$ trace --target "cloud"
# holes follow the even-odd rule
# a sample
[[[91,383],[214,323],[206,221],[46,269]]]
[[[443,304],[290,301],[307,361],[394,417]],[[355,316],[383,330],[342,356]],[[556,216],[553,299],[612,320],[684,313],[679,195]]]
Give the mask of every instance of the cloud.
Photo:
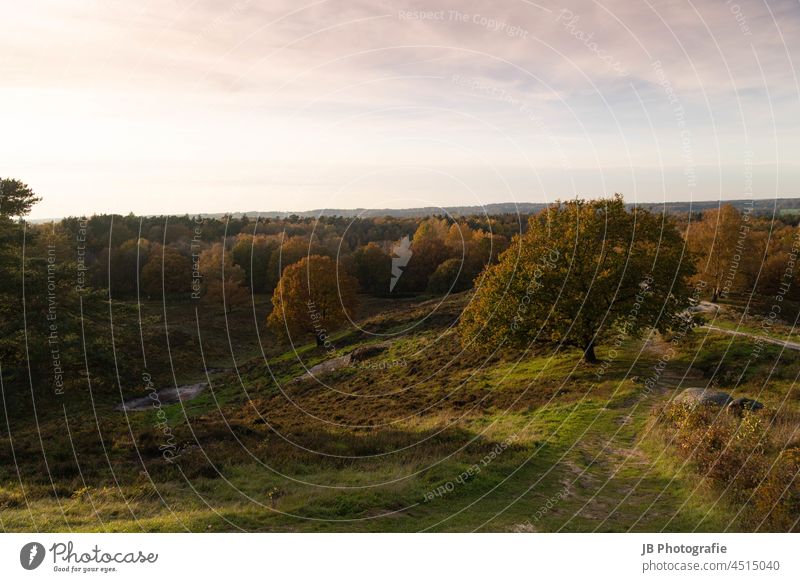
[[[604,167],[664,167],[675,196],[724,197],[735,189],[735,180],[704,181],[700,193],[682,178],[688,165],[736,167],[747,156],[785,176],[757,195],[797,195],[799,182],[786,163],[797,158],[800,93],[796,76],[800,15],[795,1],[676,0],[531,2],[526,0],[482,1],[338,1],[170,0],[154,3],[51,0],[7,6],[0,21],[0,118],[7,136],[0,144],[0,173],[17,175],[37,187],[46,198],[37,211],[46,215],[91,211],[103,193],[117,190],[127,179],[126,162],[147,178],[140,186],[156,204],[168,191],[178,206],[200,208],[214,199],[185,182],[193,169],[201,176],[212,166],[221,185],[246,180],[227,201],[234,208],[274,208],[278,187],[293,191],[298,209],[320,206],[354,174],[419,166],[442,169],[483,164],[488,175],[496,168],[513,168],[517,194],[525,200],[524,176],[540,170],[562,178],[546,181],[553,197],[572,189],[576,173]],[[507,193],[472,175],[487,202],[505,199]],[[416,176],[413,188],[435,198],[437,182]],[[383,192],[395,197],[397,188],[373,184],[377,206]],[[43,170],[77,166],[60,181]],[[662,193],[652,185],[636,194],[661,199]],[[319,177],[312,189],[302,177],[315,171]],[[601,182],[592,192],[623,189]],[[355,205],[343,193],[336,206]],[[243,164],[263,168],[239,175]],[[527,191],[541,195],[535,178]],[[109,204],[97,210],[129,210]]]

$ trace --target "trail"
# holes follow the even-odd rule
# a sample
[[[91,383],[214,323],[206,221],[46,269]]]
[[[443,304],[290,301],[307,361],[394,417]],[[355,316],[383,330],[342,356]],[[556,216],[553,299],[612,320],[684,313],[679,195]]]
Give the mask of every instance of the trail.
[[[648,420],[655,409],[673,395],[685,387],[703,385],[702,374],[669,366],[660,374],[651,391],[644,390],[606,408],[593,426],[576,444],[576,456],[566,464],[569,473],[575,473],[575,463],[582,461],[583,468],[573,479],[574,497],[562,513],[558,531],[626,531],[630,528],[639,531],[658,531],[663,523],[672,517],[686,498],[685,494],[693,484],[688,475],[678,475],[673,484],[668,481],[676,476],[659,461],[660,450],[652,451],[641,446],[641,440],[648,427]],[[698,503],[684,511],[688,522],[695,522],[705,515],[705,508]]]
[[[800,343],[771,338],[767,336],[746,332],[731,330],[709,325],[702,325],[700,329],[707,329],[718,332],[736,336],[741,336],[768,343],[781,346],[791,350],[800,351]]]
[[[518,515],[528,509],[538,519],[518,520],[506,528],[512,531],[659,531],[668,521],[673,531],[690,531],[699,526],[702,531],[712,531],[725,525],[725,508],[713,506],[713,501],[695,492],[696,478],[688,471],[675,471],[671,446],[645,437],[651,426],[650,418],[669,398],[685,388],[703,386],[707,383],[701,373],[683,364],[673,362],[664,368],[648,389],[640,382],[637,389],[616,398],[602,406],[576,412],[581,419],[559,437],[559,444],[566,451],[562,458],[550,460],[556,464],[550,478],[518,501],[519,505],[509,512]],[[553,491],[569,491],[552,503]],[[530,471],[531,476],[542,470],[541,466]],[[542,506],[547,508],[545,515],[541,516]]]

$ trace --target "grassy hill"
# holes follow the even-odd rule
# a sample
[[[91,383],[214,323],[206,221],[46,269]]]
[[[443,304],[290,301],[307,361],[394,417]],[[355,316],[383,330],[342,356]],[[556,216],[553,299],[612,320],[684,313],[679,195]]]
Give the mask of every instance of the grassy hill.
[[[444,299],[365,300],[357,328],[331,338],[337,355],[362,354],[349,365],[307,378],[307,370],[332,356],[306,341],[296,346],[277,344],[265,330],[266,298],[228,314],[187,303],[142,305],[144,321],[161,340],[116,346],[121,355],[145,353],[143,376],[73,384],[61,400],[46,387],[3,395],[8,410],[0,453],[0,527],[5,530],[122,531],[738,531],[797,528],[794,500],[778,493],[774,504],[760,504],[786,450],[796,450],[800,404],[794,384],[799,368],[797,353],[775,344],[766,344],[753,360],[754,338],[701,328],[684,338],[623,338],[598,350],[602,365],[583,365],[578,351],[542,349],[524,352],[500,349],[488,355],[462,349],[453,328],[470,294],[457,294]],[[756,423],[757,442],[738,436],[745,422],[726,418],[703,425],[693,417],[679,416],[666,403],[684,387],[712,386],[765,402]],[[125,413],[117,409],[124,399],[149,394],[144,373],[156,388],[205,381],[210,386],[195,399]],[[715,458],[734,468],[707,463],[705,432],[730,430],[726,444],[744,442],[731,460],[724,445]],[[712,318],[715,326],[758,332],[758,323],[731,305]],[[734,467],[747,467],[753,457],[758,482],[742,483]],[[114,326],[139,325],[132,321],[115,321]]]

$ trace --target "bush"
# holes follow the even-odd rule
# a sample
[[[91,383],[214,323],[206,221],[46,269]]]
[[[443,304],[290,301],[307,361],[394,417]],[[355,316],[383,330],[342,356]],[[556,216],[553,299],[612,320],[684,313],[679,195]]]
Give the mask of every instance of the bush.
[[[467,272],[467,267],[461,259],[452,258],[445,261],[439,265],[434,273],[430,277],[427,288],[428,292],[436,294],[444,294],[450,292],[456,293],[469,289],[475,276],[475,272]]]
[[[743,518],[756,527],[785,531],[791,529],[800,511],[800,483],[796,477],[800,468],[800,448],[783,450],[784,443],[779,442],[775,431],[771,430],[765,410],[758,413],[747,412],[740,418],[712,406],[693,406],[682,403],[671,403],[661,410],[660,421],[682,456],[689,459],[692,465],[710,487],[725,490],[734,502],[748,504]]]
[[[756,513],[760,514],[765,516],[765,527],[777,531],[789,531],[792,527],[797,528],[796,522],[800,513],[800,446],[781,451],[773,466],[769,470],[764,480],[758,487],[753,497]]]

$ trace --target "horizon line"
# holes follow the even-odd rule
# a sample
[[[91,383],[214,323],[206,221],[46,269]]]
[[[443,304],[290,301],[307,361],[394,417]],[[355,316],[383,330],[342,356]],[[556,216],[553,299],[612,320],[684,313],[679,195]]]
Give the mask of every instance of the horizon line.
[[[197,216],[209,218],[214,218],[227,216],[238,217],[244,216],[253,217],[280,217],[287,218],[294,215],[307,217],[315,215],[328,217],[347,216],[330,213],[341,212],[353,213],[384,212],[402,212],[425,211],[433,209],[437,209],[449,215],[448,210],[477,209],[504,206],[530,207],[535,206],[546,206],[559,201],[571,200],[574,198],[558,198],[547,202],[494,202],[481,205],[418,206],[393,208],[389,207],[373,208],[357,207],[319,208],[307,210],[279,210],[259,211],[251,210],[243,211],[197,212],[137,214],[132,211],[126,213],[112,212],[102,212],[89,215],[84,214],[68,215],[56,217],[23,217],[26,222],[38,224],[63,220],[69,218],[90,218],[100,216],[135,216],[143,218],[178,216]],[[730,198],[691,200],[668,200],[653,202],[625,202],[629,206],[650,206],[674,204],[705,205],[714,203],[721,204],[732,202],[761,201],[800,200],[800,196],[781,196],[760,198],[751,196],[744,198]]]

